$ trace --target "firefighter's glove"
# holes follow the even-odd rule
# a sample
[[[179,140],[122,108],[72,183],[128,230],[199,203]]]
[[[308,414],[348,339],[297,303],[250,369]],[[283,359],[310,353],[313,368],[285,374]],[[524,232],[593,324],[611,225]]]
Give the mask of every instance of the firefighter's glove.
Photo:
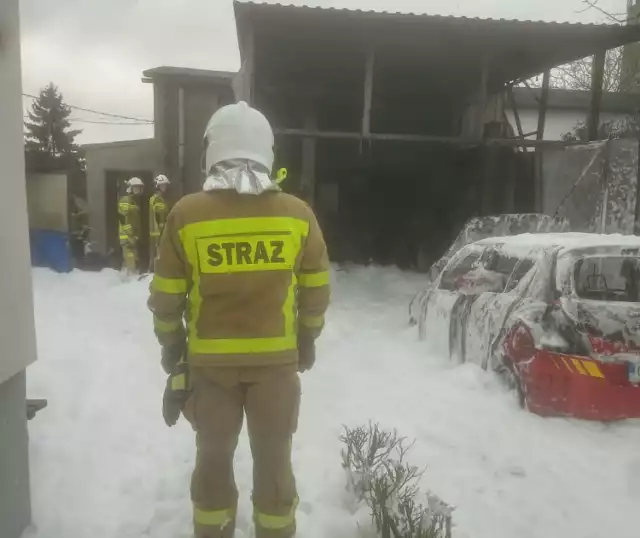
[[[171,374],[182,360],[185,353],[185,344],[181,342],[182,343],[162,347],[161,356],[161,365],[166,374]]]
[[[299,367],[299,372],[303,373],[311,369],[314,365],[316,356],[315,349],[315,339],[308,337],[300,337],[298,343]]]
[[[189,397],[189,389],[188,368],[186,362],[180,361],[168,378],[163,398],[163,416],[166,424],[170,427],[174,426],[177,422],[184,407]]]

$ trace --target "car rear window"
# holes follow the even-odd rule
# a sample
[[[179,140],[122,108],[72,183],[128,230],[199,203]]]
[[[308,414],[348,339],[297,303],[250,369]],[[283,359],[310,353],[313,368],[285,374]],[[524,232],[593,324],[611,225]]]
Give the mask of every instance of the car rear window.
[[[623,302],[640,302],[640,257],[618,256],[594,256],[578,259],[575,265],[575,291],[580,298],[600,301]]]
[[[452,265],[443,275],[441,281],[440,288],[443,289],[452,291],[456,289],[456,283],[457,279],[472,270],[480,258],[481,251],[471,251],[458,262]]]
[[[517,257],[511,256],[497,252],[493,252],[489,259],[487,260],[486,269],[508,276],[512,274],[514,270],[523,260]]]
[[[491,247],[481,253],[477,251],[470,253],[448,269],[442,276],[440,288],[455,291],[463,288],[467,292],[474,291],[479,293],[484,292],[491,292],[496,293],[512,291],[535,264],[534,260],[513,256]]]

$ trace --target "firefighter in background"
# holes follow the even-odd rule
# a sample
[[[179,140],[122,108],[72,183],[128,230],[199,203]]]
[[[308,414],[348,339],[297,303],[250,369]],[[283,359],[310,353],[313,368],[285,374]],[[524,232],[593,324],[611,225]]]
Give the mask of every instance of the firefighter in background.
[[[212,116],[206,130],[206,178],[202,192],[183,197],[170,212],[159,246],[148,305],[154,314],[154,329],[162,348],[162,365],[169,375],[163,402],[163,414],[167,425],[174,426],[182,411],[197,433],[197,458],[191,488],[196,538],[231,538],[234,534],[238,496],[233,471],[234,454],[245,413],[254,462],[253,506],[256,538],[289,538],[295,535],[295,513],[298,499],[291,461],[292,437],[297,427],[301,389],[298,373],[311,369],[315,361],[315,340],[321,333],[329,300],[329,263],[325,243],[314,213],[305,202],[282,192],[270,174],[273,163],[273,131],[264,115],[242,102],[221,108]]]
[[[155,193],[149,198],[149,218],[150,250],[150,271],[153,272],[156,254],[160,238],[166,222],[170,207],[168,197],[168,190],[170,186],[170,180],[164,175],[160,174],[154,179]]]
[[[139,269],[138,245],[140,240],[141,228],[141,199],[144,192],[144,184],[140,178],[134,177],[127,182],[127,194],[120,198],[118,206],[119,228],[119,236],[123,257],[123,268],[127,275],[135,274]]]

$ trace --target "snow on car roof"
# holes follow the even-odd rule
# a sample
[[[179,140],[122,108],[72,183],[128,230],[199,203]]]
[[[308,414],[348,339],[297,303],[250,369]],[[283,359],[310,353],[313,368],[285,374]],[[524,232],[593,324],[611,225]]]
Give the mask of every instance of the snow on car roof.
[[[474,243],[481,246],[500,245],[520,255],[525,251],[529,251],[533,249],[553,247],[559,247],[567,251],[586,248],[605,247],[631,247],[640,248],[640,236],[615,234],[568,233],[532,234],[528,233],[512,236],[487,238]]]

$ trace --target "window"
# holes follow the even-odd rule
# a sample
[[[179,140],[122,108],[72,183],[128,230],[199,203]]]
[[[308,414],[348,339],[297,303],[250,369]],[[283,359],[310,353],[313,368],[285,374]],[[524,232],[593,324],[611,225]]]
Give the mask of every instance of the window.
[[[510,275],[514,270],[520,261],[520,259],[516,257],[513,257],[496,252],[491,261],[491,265],[487,267],[490,270],[500,273],[504,275]]]
[[[443,273],[440,284],[440,289],[455,291],[459,288],[459,279],[476,267],[479,261],[482,251],[477,250],[468,252],[462,255],[461,259],[457,260]]]
[[[535,264],[534,260],[528,259],[518,260],[515,266],[511,273],[510,278],[505,288],[505,293],[511,292],[518,286],[521,281],[533,268]]]
[[[534,260],[519,257],[507,254],[495,248],[491,247],[482,251],[478,250],[464,254],[458,262],[453,264],[443,275],[441,280],[440,289],[465,293],[500,293],[513,290],[524,276],[532,269],[535,264]]]
[[[575,291],[580,298],[601,301],[624,302],[640,302],[640,257],[614,256],[595,256],[576,260],[574,276],[575,280]]]

